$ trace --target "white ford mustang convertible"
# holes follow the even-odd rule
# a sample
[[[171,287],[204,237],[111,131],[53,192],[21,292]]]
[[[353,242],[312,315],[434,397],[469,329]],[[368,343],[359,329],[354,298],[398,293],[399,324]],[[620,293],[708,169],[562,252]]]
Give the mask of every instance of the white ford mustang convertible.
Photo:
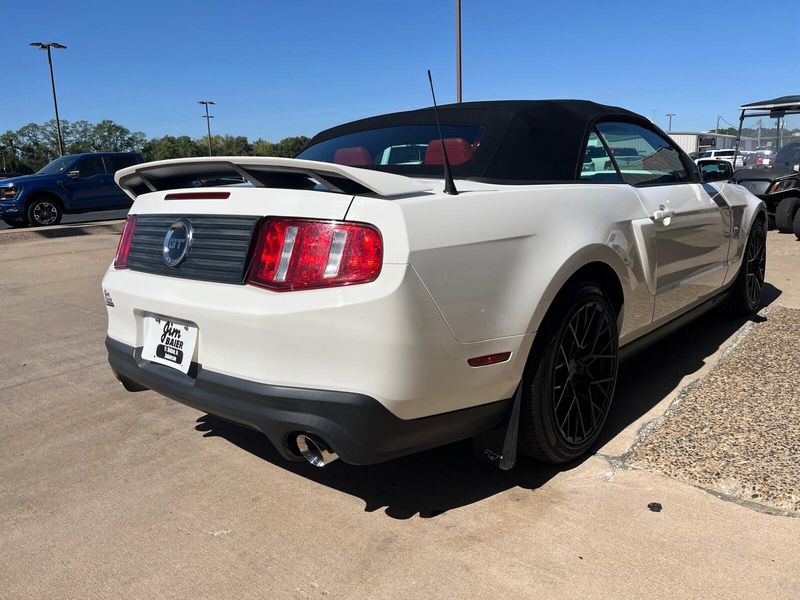
[[[385,115],[341,125],[318,134],[296,159],[243,157],[181,159],[140,164],[117,172],[116,181],[134,200],[115,259],[102,280],[109,320],[106,344],[112,369],[128,391],[150,389],[196,408],[262,431],[284,458],[322,465],[337,457],[350,464],[370,464],[495,430],[508,431],[522,454],[547,462],[566,463],[591,449],[610,411],[620,358],[721,302],[743,313],[759,308],[765,270],[766,214],[763,203],[744,188],[721,181],[713,168],[704,173],[662,132],[643,117],[622,109],[581,100],[473,102],[439,107],[440,128],[432,108]]]

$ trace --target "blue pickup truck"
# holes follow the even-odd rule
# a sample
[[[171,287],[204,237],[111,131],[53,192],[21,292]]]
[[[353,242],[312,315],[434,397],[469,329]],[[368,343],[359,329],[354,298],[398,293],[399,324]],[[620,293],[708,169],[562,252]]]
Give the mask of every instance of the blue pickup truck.
[[[53,225],[59,223],[64,213],[75,213],[126,208],[133,202],[115,183],[114,174],[117,170],[143,162],[142,156],[134,152],[120,153],[90,153],[66,155],[54,160],[34,174],[0,180],[0,218],[12,227]]]

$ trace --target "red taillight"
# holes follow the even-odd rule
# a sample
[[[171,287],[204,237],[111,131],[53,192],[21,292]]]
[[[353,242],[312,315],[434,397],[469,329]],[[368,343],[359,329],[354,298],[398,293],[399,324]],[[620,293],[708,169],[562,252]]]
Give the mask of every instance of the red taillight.
[[[382,239],[379,231],[370,225],[330,221],[272,217],[264,220],[259,228],[257,241],[247,282],[256,285],[279,291],[337,286],[368,282],[376,279],[382,267]]]
[[[136,215],[128,215],[120,240],[114,262],[114,267],[117,269],[126,269],[132,240],[136,224],[137,219]]]
[[[185,193],[169,193],[165,196],[164,200],[213,200],[228,199],[230,195],[230,192],[189,192]]]

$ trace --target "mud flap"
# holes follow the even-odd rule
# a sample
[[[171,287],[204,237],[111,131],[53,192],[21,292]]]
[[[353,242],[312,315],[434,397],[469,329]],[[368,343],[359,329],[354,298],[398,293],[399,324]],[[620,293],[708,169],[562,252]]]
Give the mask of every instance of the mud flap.
[[[510,470],[516,465],[520,415],[522,396],[522,382],[520,382],[515,394],[509,419],[505,428],[500,427],[481,433],[473,438],[473,450],[478,458],[503,470]]]

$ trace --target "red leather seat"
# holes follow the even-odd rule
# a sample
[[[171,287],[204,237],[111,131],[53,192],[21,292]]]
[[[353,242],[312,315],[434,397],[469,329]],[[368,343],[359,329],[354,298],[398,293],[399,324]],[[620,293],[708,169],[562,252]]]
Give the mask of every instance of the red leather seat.
[[[464,138],[445,138],[444,141],[449,161],[451,165],[456,165],[464,163],[471,159],[476,150]],[[444,161],[442,149],[442,142],[438,139],[434,139],[429,142],[424,160],[424,165],[442,165]]]
[[[370,154],[366,148],[362,146],[350,147],[340,148],[335,151],[334,162],[341,165],[356,166],[373,165],[374,162]]]

